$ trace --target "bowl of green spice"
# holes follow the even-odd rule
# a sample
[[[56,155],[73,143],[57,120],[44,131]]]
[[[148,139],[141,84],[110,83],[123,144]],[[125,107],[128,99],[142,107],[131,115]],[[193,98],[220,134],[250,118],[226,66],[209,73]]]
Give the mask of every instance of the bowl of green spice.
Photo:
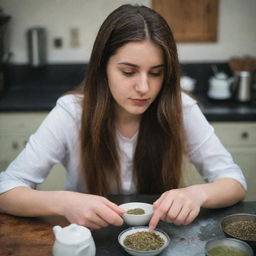
[[[237,213],[239,214],[235,214],[229,215],[223,218],[221,222],[221,227],[224,233],[227,237],[238,239],[247,243],[255,250],[256,250],[256,215],[252,214],[242,213]]]
[[[230,238],[224,238],[222,239],[217,239],[208,241],[205,246],[205,254],[208,256],[254,256],[253,251],[251,247],[246,243],[242,241],[236,239]]]
[[[130,225],[131,226],[138,226],[147,225],[151,218],[153,213],[153,205],[151,204],[140,202],[129,202],[131,203],[126,203],[118,206],[122,209],[126,211],[125,212],[122,216],[126,224]]]
[[[136,256],[152,256],[160,254],[169,244],[170,240],[169,236],[164,232],[159,229],[149,230],[149,228],[145,226],[140,226],[138,227],[132,227],[121,232],[118,237],[119,244],[122,246],[125,251],[131,255]]]

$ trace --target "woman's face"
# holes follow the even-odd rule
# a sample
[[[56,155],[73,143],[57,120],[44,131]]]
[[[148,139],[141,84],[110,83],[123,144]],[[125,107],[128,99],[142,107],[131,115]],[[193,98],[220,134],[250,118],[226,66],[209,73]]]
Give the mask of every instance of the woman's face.
[[[157,96],[162,86],[164,74],[164,62],[163,53],[159,46],[147,40],[143,41],[128,43],[118,49],[116,53],[110,57],[107,66],[107,75],[110,91],[116,103],[117,118],[120,118],[126,116],[137,116],[143,114]]]

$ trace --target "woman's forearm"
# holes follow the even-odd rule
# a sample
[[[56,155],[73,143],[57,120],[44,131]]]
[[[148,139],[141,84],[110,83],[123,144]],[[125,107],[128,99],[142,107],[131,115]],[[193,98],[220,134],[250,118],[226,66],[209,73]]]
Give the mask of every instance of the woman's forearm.
[[[207,208],[216,208],[229,206],[245,198],[246,192],[240,183],[235,180],[231,178],[223,178],[211,183],[210,183],[195,185],[193,185],[203,192],[204,201],[201,206]]]
[[[43,216],[56,215],[60,215],[61,210],[61,206],[64,196],[65,191],[39,191],[31,189],[24,187],[17,187],[10,190],[0,195],[0,212],[6,213],[19,216]]]
[[[34,190],[24,187],[18,187],[0,195],[0,212],[2,212],[18,216],[39,216],[60,215],[65,217],[70,223],[74,223],[85,226],[92,229],[98,229],[106,226],[110,224],[119,226],[123,224],[123,220],[121,216],[125,211],[121,209],[115,204],[103,197],[99,196],[69,191],[40,191]]]

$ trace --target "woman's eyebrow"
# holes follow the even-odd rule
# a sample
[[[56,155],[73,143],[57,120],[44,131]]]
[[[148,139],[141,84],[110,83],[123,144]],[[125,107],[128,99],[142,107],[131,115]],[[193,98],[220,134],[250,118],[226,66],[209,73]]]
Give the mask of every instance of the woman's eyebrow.
[[[125,65],[138,68],[139,66],[135,64],[127,62],[121,62],[117,64],[124,65]],[[164,67],[164,64],[158,64],[160,65],[156,65],[149,68],[153,68],[154,69],[155,68]]]

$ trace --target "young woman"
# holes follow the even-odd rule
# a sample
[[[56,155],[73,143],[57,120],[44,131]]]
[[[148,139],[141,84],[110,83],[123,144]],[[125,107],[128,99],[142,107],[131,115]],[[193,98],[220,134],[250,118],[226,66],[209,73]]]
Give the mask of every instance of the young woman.
[[[85,79],[80,89],[60,98],[56,105],[20,154],[0,176],[0,211],[18,216],[64,215],[70,222],[96,229],[109,225],[122,225],[122,210],[103,196],[113,193],[141,193],[162,194],[154,204],[154,214],[149,224],[151,228],[155,228],[160,220],[168,221],[178,224],[188,224],[194,220],[202,207],[221,207],[231,205],[244,198],[246,187],[245,179],[240,169],[233,161],[231,156],[222,145],[216,136],[212,127],[206,120],[194,100],[181,92],[179,81],[179,67],[176,46],[172,33],[165,20],[150,8],[142,6],[123,5],[110,14],[101,27],[95,41]],[[36,185],[44,180],[55,163],[62,163],[66,168],[67,172],[66,191],[36,191]],[[183,157],[186,153],[207,183],[179,189]]]

